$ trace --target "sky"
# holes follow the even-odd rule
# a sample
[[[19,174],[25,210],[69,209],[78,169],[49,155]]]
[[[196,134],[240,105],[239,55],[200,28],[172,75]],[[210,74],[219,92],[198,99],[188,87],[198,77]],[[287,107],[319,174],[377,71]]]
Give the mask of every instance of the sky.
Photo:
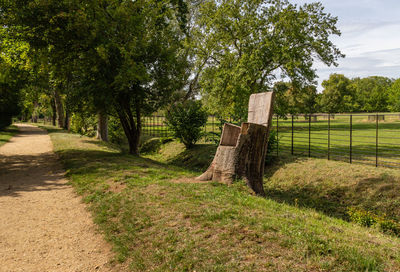
[[[316,63],[315,67],[317,70],[319,86],[318,90],[322,90],[320,85],[322,81],[328,78],[331,73],[340,73],[350,78],[357,77],[364,77],[376,75],[392,78],[400,78],[400,0],[319,0],[325,8],[325,11],[338,18],[338,27],[342,33],[341,37],[336,36],[332,36],[331,41],[347,56],[339,61],[339,67],[328,67],[321,63]],[[300,4],[315,2],[311,0],[289,0],[293,3]]]

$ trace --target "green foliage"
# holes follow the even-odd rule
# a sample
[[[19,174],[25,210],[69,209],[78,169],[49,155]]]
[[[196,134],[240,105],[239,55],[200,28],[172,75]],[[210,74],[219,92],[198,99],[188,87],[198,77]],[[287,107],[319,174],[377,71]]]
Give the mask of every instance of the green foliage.
[[[187,148],[192,148],[197,141],[203,136],[202,127],[206,124],[208,116],[207,112],[203,109],[200,101],[194,101],[190,100],[183,103],[176,104],[167,112],[166,117],[166,122],[169,127],[173,132],[175,137],[179,139]]]
[[[207,61],[207,65],[202,74],[200,84],[203,88],[203,96],[210,111],[222,115],[229,115],[234,114],[241,117],[247,116],[247,107],[250,94],[269,90],[277,75],[290,79],[300,86],[308,86],[313,84],[316,76],[315,71],[312,67],[315,57],[328,65],[335,65],[337,59],[343,56],[330,40],[330,35],[340,35],[340,31],[336,27],[337,19],[324,11],[323,6],[319,3],[313,3],[300,6],[294,5],[284,0],[249,0],[243,1],[225,0],[220,2],[208,1],[200,8],[198,39],[198,47],[203,49],[204,57]]]
[[[91,137],[95,136],[96,132],[97,120],[95,116],[87,113],[82,113],[76,112],[72,114],[71,119],[71,130],[74,132]]]
[[[281,117],[285,117],[287,114],[308,113],[316,113],[319,109],[317,101],[318,96],[316,87],[312,85],[303,87],[292,83],[279,81],[275,83],[273,89],[272,89],[275,93],[274,113]]]
[[[375,226],[384,232],[395,235],[400,236],[400,224],[391,219],[386,218],[386,215],[378,215],[372,212],[368,211],[359,208],[353,207],[349,207],[347,213],[351,221],[359,224],[366,227],[371,227]]]
[[[394,105],[397,102],[395,92],[388,90],[392,84],[392,80],[385,77],[373,76],[365,78],[359,78],[349,79],[341,74],[332,74],[328,80],[323,81],[322,85],[324,89],[319,102],[323,111],[331,113],[356,112],[385,112],[389,110],[388,104]],[[394,110],[395,106],[391,106]]]
[[[364,112],[384,112],[388,111],[388,105],[389,99],[388,90],[392,84],[392,80],[388,78],[379,76],[372,76],[365,78],[356,78],[352,80],[351,88],[353,88],[353,92],[358,108],[358,110],[355,106],[356,110]]]
[[[157,153],[160,149],[162,145],[162,140],[159,138],[151,138],[143,143],[140,147],[140,153],[150,154],[153,153]]]
[[[124,131],[120,123],[118,118],[111,116],[109,116],[108,127],[109,139],[111,143],[115,143],[116,144],[121,145],[124,143],[126,143],[126,137],[124,133]]]
[[[393,83],[389,89],[388,92],[389,98],[388,96],[388,101],[389,105],[388,108],[393,112],[400,112],[400,78],[393,82]]]
[[[347,112],[352,112],[352,107],[353,97],[349,87],[351,82],[348,78],[341,74],[331,74],[328,80],[324,80],[322,83],[322,87],[324,88],[320,101],[321,106],[324,112],[332,113]]]
[[[277,145],[279,141],[277,131],[275,130],[270,130],[269,136],[268,143],[267,147],[266,164],[271,164],[273,160],[276,151]]]

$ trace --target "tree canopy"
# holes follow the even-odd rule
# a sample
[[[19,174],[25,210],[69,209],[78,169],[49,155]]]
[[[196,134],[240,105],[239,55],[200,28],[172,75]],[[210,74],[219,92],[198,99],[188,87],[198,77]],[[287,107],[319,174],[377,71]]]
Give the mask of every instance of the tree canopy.
[[[246,115],[248,99],[250,94],[264,91],[270,89],[273,82],[280,78],[288,78],[297,85],[302,86],[315,84],[316,73],[312,65],[316,59],[328,65],[335,65],[338,58],[343,57],[339,50],[330,40],[331,35],[340,35],[340,31],[336,28],[337,18],[325,12],[321,3],[314,3],[298,6],[284,0],[247,0],[243,1],[234,0],[208,1],[201,7],[198,23],[200,39],[200,45],[204,52],[202,56],[208,60],[201,79],[202,93],[210,108],[221,114],[235,114],[241,116]]]
[[[217,0],[147,0],[129,1],[95,0],[82,1],[76,0],[5,0],[0,2],[0,21],[3,27],[2,53],[8,42],[15,51],[9,50],[1,64],[3,77],[12,70],[13,74],[2,88],[16,101],[22,101],[23,111],[26,115],[52,114],[54,123],[57,116],[59,126],[69,128],[70,118],[80,113],[84,116],[96,114],[107,115],[118,120],[126,136],[131,154],[137,154],[143,116],[148,115],[180,99],[202,98],[211,113],[234,114],[239,117],[246,115],[248,100],[250,94],[272,89],[277,80],[287,79],[291,81],[289,91],[282,98],[291,100],[287,103],[298,111],[314,112],[316,97],[314,60],[318,59],[328,65],[335,65],[338,58],[343,57],[339,50],[330,40],[331,35],[341,35],[336,26],[337,18],[325,12],[321,3],[295,5],[286,0]],[[18,79],[14,86],[11,79]],[[20,72],[15,77],[14,69]],[[11,63],[20,65],[15,68]],[[281,107],[284,112],[289,108]]]

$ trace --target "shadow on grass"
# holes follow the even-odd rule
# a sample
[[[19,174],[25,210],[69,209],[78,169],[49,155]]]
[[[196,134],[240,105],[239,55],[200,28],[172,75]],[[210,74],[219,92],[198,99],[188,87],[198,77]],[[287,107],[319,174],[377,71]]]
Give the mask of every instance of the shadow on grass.
[[[212,144],[198,144],[190,149],[186,149],[174,157],[167,161],[169,164],[188,169],[192,171],[205,171],[208,167],[212,161],[216,151],[217,146]]]
[[[84,143],[86,143],[95,145],[99,147],[106,147],[112,149],[116,151],[119,151],[123,153],[128,153],[128,149],[127,149],[120,145],[115,144],[108,142],[100,141],[95,139],[89,140],[91,139],[86,139],[81,141]]]
[[[131,167],[148,168],[160,168],[167,169],[171,167],[167,164],[155,161],[150,159],[123,153],[92,150],[67,149],[67,150],[57,152],[63,163],[65,168],[69,170],[69,174],[78,174],[80,173],[90,175],[90,174],[99,175],[103,174],[108,175],[115,171],[129,171]]]

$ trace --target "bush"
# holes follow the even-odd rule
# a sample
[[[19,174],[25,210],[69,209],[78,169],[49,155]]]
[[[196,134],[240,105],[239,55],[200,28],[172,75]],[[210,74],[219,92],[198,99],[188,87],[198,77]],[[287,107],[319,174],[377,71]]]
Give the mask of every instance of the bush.
[[[92,137],[96,135],[96,131],[97,121],[95,116],[88,113],[80,113],[76,112],[78,113],[73,113],[71,117],[71,129],[73,132]]]
[[[270,164],[273,160],[275,154],[276,156],[276,150],[279,139],[278,139],[276,130],[272,130],[271,128],[269,135],[268,145],[267,150],[266,160],[266,164]]]
[[[351,221],[363,226],[368,227],[377,226],[382,232],[398,236],[400,236],[400,224],[391,219],[387,218],[386,219],[386,215],[378,215],[372,212],[368,211],[359,208],[353,207],[349,207],[347,213]]]
[[[176,138],[184,144],[186,148],[192,148],[197,141],[203,136],[202,127],[206,125],[208,115],[206,111],[202,109],[202,105],[200,101],[186,101],[185,103],[181,103],[174,105],[170,111],[166,115],[166,123],[173,132],[175,138]]]
[[[126,136],[118,118],[111,116],[109,116],[108,127],[109,139],[111,143],[116,143],[114,144],[122,145],[127,142]]]

